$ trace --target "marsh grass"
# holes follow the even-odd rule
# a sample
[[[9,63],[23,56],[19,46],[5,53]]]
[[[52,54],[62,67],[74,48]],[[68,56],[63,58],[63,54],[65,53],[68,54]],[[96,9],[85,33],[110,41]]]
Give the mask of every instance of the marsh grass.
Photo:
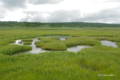
[[[32,42],[34,40],[32,39],[22,39],[22,42]]]
[[[46,37],[42,38],[44,37],[40,38],[42,37],[38,38],[40,41],[35,42],[35,44],[37,47],[41,47],[48,43],[55,42],[60,42],[58,38],[50,38]]]
[[[59,40],[59,38],[55,38],[43,37],[41,37],[37,38],[45,43],[52,42],[56,40]]]
[[[17,54],[18,53],[27,51],[32,49],[32,48],[28,46],[24,46],[14,45],[9,45],[2,47],[0,50],[0,52],[6,55],[10,55]]]
[[[97,40],[107,40],[116,42],[120,42],[120,37],[96,37]]]
[[[87,38],[85,39],[81,38],[84,42],[95,41],[94,46],[93,48],[87,48],[83,49],[77,53],[64,51],[56,51],[46,52],[42,54],[17,54],[18,53],[20,52],[25,53],[24,51],[28,50],[24,48],[20,48],[24,46],[13,45],[9,45],[12,40],[21,39],[34,38],[37,36],[47,35],[56,34],[67,34],[71,36],[75,36],[75,40],[73,39],[69,39],[69,37],[66,41],[63,41],[60,43],[64,45],[64,42],[66,42],[65,46],[68,41],[71,46],[71,44],[75,45],[79,43],[79,41],[77,37],[83,36],[106,35],[110,35],[120,37],[120,29],[114,27],[111,29],[107,28],[103,28],[99,29],[98,28],[94,29],[88,28],[69,30],[58,30],[60,29],[55,30],[51,30],[47,29],[48,30],[43,30],[32,28],[31,29],[25,28],[20,28],[20,30],[12,28],[1,30],[0,28],[0,75],[0,80],[48,80],[119,80],[120,78],[120,70],[119,72],[120,66],[120,47],[116,48],[105,46],[101,46],[99,42],[99,40]],[[98,74],[112,74],[115,76],[98,76]],[[12,54],[16,54],[17,55],[3,55],[2,51],[6,53],[12,52]],[[119,42],[117,42],[117,43],[119,47]],[[47,45],[51,47],[51,44]],[[54,43],[52,42],[46,42],[49,43]],[[55,45],[55,47],[57,46],[59,45]]]
[[[31,45],[33,43],[29,42],[25,42],[22,44],[27,45]]]
[[[24,42],[20,41],[19,44],[22,44]]]
[[[117,45],[120,49],[120,42],[117,42]]]
[[[92,46],[96,45],[100,45],[100,42],[92,38],[86,37],[70,37],[69,39],[68,37],[66,41],[64,41],[67,47],[69,47],[79,45],[88,45]]]
[[[40,47],[44,45],[45,43],[42,41],[39,41],[35,42],[35,45],[38,47]]]
[[[42,46],[42,49],[49,50],[56,50],[58,51],[62,50],[66,50],[67,48],[65,44],[61,42],[50,42],[52,43],[47,43]]]

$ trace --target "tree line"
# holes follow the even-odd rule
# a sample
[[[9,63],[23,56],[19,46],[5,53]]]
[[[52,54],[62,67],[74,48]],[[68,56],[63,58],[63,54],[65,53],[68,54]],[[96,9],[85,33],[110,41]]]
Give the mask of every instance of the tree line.
[[[0,21],[0,27],[9,27],[18,26],[23,27],[21,26],[28,27],[40,27],[46,25],[50,27],[120,27],[120,24],[113,24],[101,23],[97,23],[83,22],[62,22],[52,23],[48,23],[34,22],[24,22],[10,21]]]

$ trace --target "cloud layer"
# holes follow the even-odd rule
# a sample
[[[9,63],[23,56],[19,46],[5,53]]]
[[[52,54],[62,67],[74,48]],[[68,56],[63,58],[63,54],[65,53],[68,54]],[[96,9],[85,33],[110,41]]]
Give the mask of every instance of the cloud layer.
[[[116,23],[120,23],[120,0],[86,0],[82,1],[78,0],[17,0],[0,0],[0,20],[6,21],[9,20],[25,21],[34,22],[99,22]]]
[[[112,8],[114,9],[110,9],[102,10],[100,11],[95,13],[89,14],[84,15],[83,13],[78,10],[73,10],[69,11],[63,10],[59,10],[51,13],[47,13],[33,12],[26,12],[24,13],[28,14],[25,18],[21,19],[21,21],[25,21],[38,22],[87,22],[85,21],[90,22],[104,22],[111,23],[109,22],[114,23],[120,23],[120,8],[114,8],[116,9]],[[44,14],[48,14],[48,16],[41,16]]]
[[[29,3],[36,4],[55,4],[60,2],[64,0],[28,0]]]

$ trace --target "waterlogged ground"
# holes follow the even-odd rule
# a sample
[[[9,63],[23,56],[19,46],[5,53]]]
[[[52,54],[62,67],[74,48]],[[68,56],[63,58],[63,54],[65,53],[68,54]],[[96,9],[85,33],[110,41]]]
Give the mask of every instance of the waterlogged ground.
[[[47,51],[49,50],[44,50],[41,48],[36,47],[35,42],[40,41],[38,38],[39,37],[34,38],[31,44],[32,45],[28,45],[32,47],[32,50],[28,52],[25,53],[38,53],[49,52],[51,50]],[[75,46],[67,48],[66,52],[67,51],[74,52],[76,53],[81,50],[85,48],[89,48],[91,46],[86,46],[80,45],[82,46],[79,45],[77,46]],[[43,36],[46,37],[59,38],[59,40],[63,41],[66,40],[67,37],[71,37],[69,36]],[[15,43],[13,44],[22,45],[25,43],[20,41],[22,41],[20,38],[19,40],[15,40]]]
[[[92,29],[88,28],[90,29],[68,30],[0,30],[0,80],[119,80],[120,78],[120,70],[119,72],[120,66],[120,29],[116,29],[112,30],[107,28],[99,29]],[[39,39],[35,37],[40,36],[50,36],[54,34],[57,35],[65,35],[70,36],[72,37],[57,39],[48,39],[52,41],[49,41],[44,38]],[[53,49],[55,47],[50,47],[52,43],[58,50],[61,46],[65,48],[65,50],[63,51],[57,51],[43,50],[47,48],[49,48],[48,47]],[[41,54],[24,54],[27,52],[31,53],[44,52]],[[37,42],[38,42],[40,47],[37,48],[35,44]],[[16,43],[11,45],[10,46],[11,43]],[[60,46],[57,45],[60,43]],[[16,44],[20,44],[21,45],[16,45]],[[41,47],[44,48],[44,49],[41,49]],[[16,42],[14,41],[17,40]],[[67,51],[70,50],[72,51]]]
[[[39,37],[34,38],[31,44],[32,45],[28,45],[32,47],[32,50],[28,52],[25,53],[42,53],[47,51],[48,50],[43,50],[43,49],[39,47],[40,48],[36,47],[36,46],[35,42],[40,41],[38,38]],[[76,53],[81,50],[85,48],[90,48],[90,46],[80,45],[76,46],[75,46],[67,48],[66,52],[67,51],[74,52]],[[103,40],[99,42],[101,42],[101,45],[105,46],[109,46],[117,48],[117,44],[114,42],[112,42],[107,40]],[[44,36],[42,37],[51,38],[60,38],[58,39],[62,41],[66,40],[67,37],[71,37],[69,36]],[[20,39],[18,40],[16,40],[14,44],[21,45],[23,45],[25,43],[20,41],[23,41]],[[92,37],[91,36],[91,38],[92,38]],[[95,38],[95,37],[94,36],[94,38]],[[20,44],[20,42],[21,42],[21,43]],[[91,46],[91,48],[92,48],[92,47]],[[50,51],[50,50],[49,49],[49,51]]]

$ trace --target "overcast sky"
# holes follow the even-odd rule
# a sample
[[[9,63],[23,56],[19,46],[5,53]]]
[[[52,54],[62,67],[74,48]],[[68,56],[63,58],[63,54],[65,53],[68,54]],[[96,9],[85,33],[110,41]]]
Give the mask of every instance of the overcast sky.
[[[0,0],[0,21],[20,21],[37,22],[94,22],[111,23],[120,23],[120,0]]]

